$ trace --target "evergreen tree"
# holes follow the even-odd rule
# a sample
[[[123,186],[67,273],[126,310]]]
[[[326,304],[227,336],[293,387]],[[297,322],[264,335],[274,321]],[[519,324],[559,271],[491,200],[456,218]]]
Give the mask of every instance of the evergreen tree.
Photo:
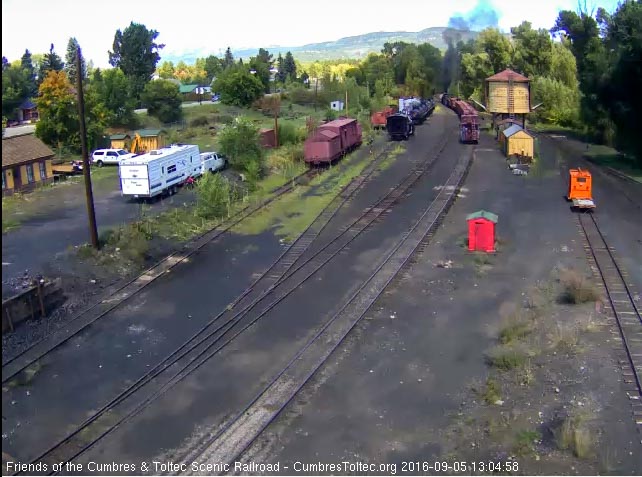
[[[230,48],[229,46],[226,50],[223,62],[223,65],[224,69],[228,68],[234,65],[234,58]]]
[[[287,78],[293,81],[296,80],[296,64],[294,60],[293,56],[289,50],[284,58],[283,65],[284,71]]]
[[[280,52],[277,59],[277,67],[278,71],[276,77],[278,82],[284,83],[286,79],[286,75],[284,69],[284,60]]]
[[[67,74],[69,80],[74,86],[76,83],[77,74],[76,67],[76,58],[77,52],[80,46],[76,38],[72,37],[68,42],[66,55],[65,60],[66,61],[64,69]],[[84,59],[81,54],[81,77],[84,81],[87,75],[87,68]]]
[[[132,98],[139,100],[146,84],[150,81],[160,57],[159,52],[165,45],[154,42],[159,34],[156,30],[148,30],[144,25],[131,22],[129,26],[122,31],[118,30],[115,35],[113,45],[113,52],[109,51],[109,61],[111,65],[121,69],[130,82]]]
[[[21,66],[25,74],[25,79],[27,86],[28,94],[31,98],[37,93],[36,76],[36,72],[33,64],[31,52],[27,49],[21,59]]]
[[[60,71],[64,69],[64,64],[60,56],[54,51],[54,46],[52,42],[49,52],[44,55],[42,63],[41,62],[38,77],[38,84],[42,83],[44,79],[49,71]]]

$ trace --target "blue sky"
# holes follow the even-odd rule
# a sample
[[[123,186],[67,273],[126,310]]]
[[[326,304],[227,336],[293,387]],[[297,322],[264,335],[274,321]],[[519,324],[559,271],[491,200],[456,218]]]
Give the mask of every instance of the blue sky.
[[[77,37],[86,58],[93,60],[95,66],[106,67],[115,32],[128,26],[133,20],[159,32],[158,41],[167,45],[161,52],[176,54],[195,50],[217,54],[228,46],[235,48],[280,46],[296,46],[308,43],[335,40],[339,38],[375,31],[416,31],[433,26],[445,26],[454,14],[468,15],[478,4],[478,0],[408,0],[401,2],[386,0],[325,0],[321,2],[303,2],[299,0],[266,1],[246,0],[203,2],[182,2],[163,0],[111,0],[107,2],[92,0],[2,0],[2,54],[12,61],[20,58],[27,48],[33,53],[45,53],[53,42],[56,50],[63,58],[69,37]],[[578,0],[485,0],[492,4],[499,18],[499,27],[505,31],[526,19],[536,27],[551,28],[560,9],[576,9]],[[589,6],[602,6],[610,11],[614,10],[618,0],[588,0]]]

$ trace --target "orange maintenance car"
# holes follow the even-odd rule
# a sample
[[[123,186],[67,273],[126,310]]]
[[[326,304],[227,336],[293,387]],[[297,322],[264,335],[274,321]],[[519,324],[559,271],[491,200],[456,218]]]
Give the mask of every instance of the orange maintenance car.
[[[573,209],[592,209],[596,207],[592,198],[592,177],[589,171],[579,169],[570,169],[569,174],[569,188],[567,198],[568,200],[573,202]]]

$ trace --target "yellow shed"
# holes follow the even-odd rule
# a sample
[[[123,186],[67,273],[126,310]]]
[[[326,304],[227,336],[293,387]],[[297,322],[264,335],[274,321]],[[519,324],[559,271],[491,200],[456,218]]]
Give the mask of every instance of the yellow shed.
[[[115,134],[110,136],[111,149],[129,149],[129,145],[131,142],[131,135],[123,133]]]
[[[135,132],[134,136],[139,135],[141,139],[141,145],[144,150],[149,151],[161,148],[165,146],[165,141],[163,136],[161,130],[157,129],[143,129]]]
[[[513,155],[518,155],[531,158],[531,160],[534,156],[534,137],[518,125],[513,125],[500,133],[500,143],[504,152],[508,158]]]

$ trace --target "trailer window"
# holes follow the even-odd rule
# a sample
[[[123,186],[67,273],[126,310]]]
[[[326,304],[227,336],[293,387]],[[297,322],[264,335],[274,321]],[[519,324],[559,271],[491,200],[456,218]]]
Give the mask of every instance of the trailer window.
[[[176,170],[176,165],[171,165],[173,166],[169,166],[167,170],[168,174],[171,173],[175,172]]]

